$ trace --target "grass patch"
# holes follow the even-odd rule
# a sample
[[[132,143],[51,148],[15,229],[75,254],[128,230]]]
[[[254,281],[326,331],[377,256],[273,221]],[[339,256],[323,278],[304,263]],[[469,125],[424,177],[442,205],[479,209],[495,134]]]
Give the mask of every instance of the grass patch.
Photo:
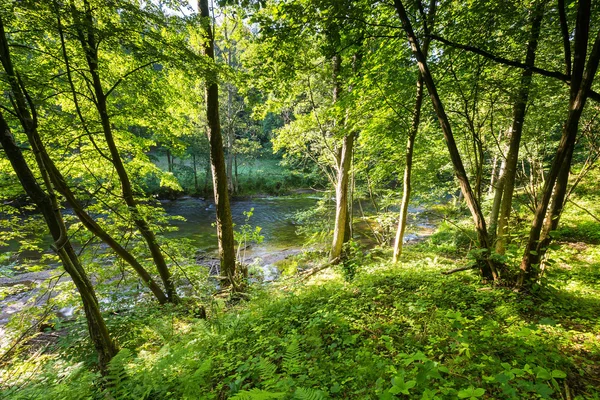
[[[574,398],[591,398],[598,395],[599,330],[597,288],[587,279],[579,280],[581,286],[566,285],[559,290],[545,289],[536,296],[525,296],[506,289],[493,289],[478,284],[475,274],[442,276],[439,271],[454,267],[456,261],[427,250],[424,245],[406,249],[406,262],[395,266],[376,260],[360,267],[351,283],[345,281],[339,270],[329,270],[306,283],[281,282],[274,286],[254,289],[251,301],[227,308],[221,301],[212,305],[208,322],[195,320],[180,309],[114,319],[112,325],[125,349],[113,363],[114,374],[108,378],[116,398],[128,399],[315,398],[391,399],[396,398],[559,398],[568,392]],[[79,398],[100,396],[96,375],[88,370],[82,360],[69,360],[60,354],[51,355],[43,371],[18,391],[6,391],[11,398]]]

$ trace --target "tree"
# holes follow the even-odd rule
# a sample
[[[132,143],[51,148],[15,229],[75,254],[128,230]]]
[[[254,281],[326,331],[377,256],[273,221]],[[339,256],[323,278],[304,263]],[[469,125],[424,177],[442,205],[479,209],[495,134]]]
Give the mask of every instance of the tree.
[[[563,126],[561,139],[544,185],[541,199],[535,213],[521,263],[520,268],[521,272],[518,281],[519,286],[530,286],[534,283],[538,273],[540,260],[546,250],[545,246],[549,243],[551,228],[556,228],[567,188],[568,175],[571,165],[574,148],[579,129],[579,122],[595,77],[600,59],[600,31],[596,37],[591,52],[587,55],[589,36],[591,2],[587,0],[579,0],[578,5],[577,20],[574,37],[572,73],[570,84],[570,95],[568,116]],[[543,225],[546,218],[548,227],[545,238],[541,237]],[[551,199],[555,200],[550,213],[546,216]]]
[[[529,69],[525,69],[521,75],[521,80],[514,106],[513,115],[513,122],[510,131],[510,142],[503,171],[498,180],[490,221],[492,234],[495,232],[496,219],[499,213],[496,241],[496,251],[501,254],[505,253],[506,238],[514,191],[519,150],[526,113],[533,72]],[[532,14],[530,37],[527,49],[525,64],[529,66],[534,66],[545,5],[545,1],[539,1]]]
[[[236,262],[232,220],[229,200],[226,170],[219,114],[218,84],[216,71],[212,70],[207,75],[205,93],[206,111],[208,126],[207,133],[210,145],[210,156],[212,171],[215,205],[217,217],[216,223],[221,267],[221,274],[225,276],[229,285],[235,285]],[[214,39],[212,31],[208,0],[199,0],[199,8],[201,20],[201,25],[205,35],[203,46],[203,50],[206,57],[214,62],[215,57],[214,50]]]
[[[402,252],[403,241],[406,228],[411,189],[411,179],[415,139],[419,129],[423,96],[424,83],[421,73],[419,72],[416,84],[416,95],[415,102],[411,124],[406,146],[406,162],[403,177],[403,188],[402,201],[400,207],[400,213],[397,231],[394,244],[393,255],[393,262],[397,262]],[[434,24],[436,2],[432,0],[429,4],[426,21],[422,21],[427,34]],[[423,54],[427,58],[430,40],[427,36],[423,42]]]
[[[70,5],[70,10],[73,21],[75,34],[85,58],[87,66],[88,80],[91,84],[90,90],[94,105],[97,111],[105,141],[111,157],[105,156],[113,165],[120,180],[122,196],[128,208],[131,218],[146,242],[166,290],[167,295],[170,301],[176,301],[177,297],[174,283],[164,256],[155,236],[148,223],[141,213],[134,195],[131,182],[122,159],[114,137],[110,114],[108,109],[107,98],[122,80],[118,80],[107,92],[104,88],[100,75],[98,39],[92,7],[88,1],[83,0],[83,12],[78,9],[73,1]],[[66,50],[62,50],[66,66],[69,60]],[[77,93],[72,85],[74,101],[76,103]],[[83,118],[79,112],[81,120]]]
[[[442,102],[437,91],[436,85],[431,74],[417,38],[414,32],[410,21],[401,0],[395,0],[394,4],[403,27],[408,37],[408,40],[419,67],[420,72],[426,85],[443,132],[453,165],[455,174],[460,184],[462,192],[473,217],[480,247],[484,252],[483,259],[480,263],[480,270],[483,278],[497,280],[499,276],[494,262],[489,258],[490,254],[490,244],[485,220],[480,205],[474,195],[452,132],[452,129]]]
[[[27,135],[31,147],[37,149],[39,160],[43,165],[51,185],[65,198],[74,209],[75,213],[87,229],[106,243],[122,258],[132,267],[161,303],[165,302],[167,298],[161,289],[146,270],[129,251],[122,246],[88,214],[67,183],[64,177],[50,157],[40,137],[38,130],[38,123],[31,123],[26,115],[28,114],[25,106],[28,102],[32,111],[36,109],[32,99],[26,94],[28,93],[22,80],[18,82],[18,75],[11,60],[9,46],[2,21],[0,19],[0,45],[2,49],[2,64],[7,76],[15,78],[8,78],[13,97],[19,101],[13,101],[14,113],[19,116],[23,116],[19,120],[24,131]]]

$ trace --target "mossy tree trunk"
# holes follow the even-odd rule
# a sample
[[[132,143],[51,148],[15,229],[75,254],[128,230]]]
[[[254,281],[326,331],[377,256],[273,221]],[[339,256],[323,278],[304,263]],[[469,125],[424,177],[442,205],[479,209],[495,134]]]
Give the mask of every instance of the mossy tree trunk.
[[[228,185],[219,114],[218,84],[216,71],[212,70],[207,73],[205,96],[208,127],[207,133],[210,145],[210,158],[212,169],[213,186],[216,211],[216,223],[221,270],[221,274],[226,277],[226,283],[234,286],[236,269],[235,247],[233,231],[233,226],[228,193]],[[202,25],[205,35],[205,40],[203,44],[204,53],[210,60],[214,62],[214,39],[211,24],[210,12],[207,0],[199,0],[199,9],[202,20]]]

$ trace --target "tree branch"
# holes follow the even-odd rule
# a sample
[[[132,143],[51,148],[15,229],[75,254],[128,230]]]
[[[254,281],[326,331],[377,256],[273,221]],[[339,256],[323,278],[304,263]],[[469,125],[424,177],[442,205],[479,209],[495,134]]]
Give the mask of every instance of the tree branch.
[[[442,274],[445,275],[449,275],[458,272],[475,269],[477,268],[477,265],[472,265],[468,266],[456,268],[448,271],[443,271]]]
[[[511,60],[504,57],[498,56],[477,47],[455,43],[447,39],[432,34],[427,36],[434,40],[435,40],[449,46],[477,54],[501,64],[522,69],[528,69],[537,74],[548,77],[560,80],[569,85],[571,82],[571,76],[560,72],[547,70],[533,66],[529,66],[526,64],[515,60]],[[588,92],[588,97],[596,102],[600,102],[600,94],[590,89]]]
[[[564,53],[565,69],[567,75],[571,75],[571,54],[570,41],[567,21],[566,16],[564,0],[559,0],[557,5],[559,14],[559,19],[561,28],[561,32],[563,40]]]
[[[114,85],[105,93],[105,98],[109,98],[108,97],[111,93],[125,78],[134,73],[140,70],[157,62],[158,61],[151,61],[138,67],[128,72],[116,81]]]

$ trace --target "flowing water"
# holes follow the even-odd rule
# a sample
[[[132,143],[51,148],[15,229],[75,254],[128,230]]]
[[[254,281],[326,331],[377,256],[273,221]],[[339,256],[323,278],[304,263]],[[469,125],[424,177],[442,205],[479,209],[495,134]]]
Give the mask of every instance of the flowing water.
[[[296,212],[308,209],[316,204],[318,197],[304,196],[302,197],[265,197],[237,200],[231,201],[231,208],[234,224],[238,227],[245,224],[261,227],[261,233],[264,237],[264,242],[257,247],[266,251],[270,250],[274,251],[292,247],[301,247],[303,240],[296,232],[296,228],[293,217]],[[190,239],[197,248],[209,252],[217,250],[217,240],[215,228],[211,225],[215,222],[215,211],[213,202],[194,198],[185,198],[172,201],[166,201],[162,204],[167,214],[185,217],[185,221],[173,221],[171,225],[178,226],[178,231],[166,234],[171,237],[182,237]],[[253,210],[253,214],[247,223],[244,213]]]
[[[316,206],[319,197],[307,195],[300,196],[272,197],[263,197],[244,199],[236,199],[231,202],[232,217],[237,230],[244,224],[261,227],[261,235],[265,236],[261,244],[252,243],[243,254],[245,263],[258,259],[265,280],[274,280],[278,275],[278,271],[274,264],[278,261],[300,252],[305,240],[299,235],[295,223],[294,214],[299,211],[304,211]],[[214,202],[198,198],[187,197],[182,199],[161,202],[167,215],[184,217],[184,220],[175,219],[171,223],[178,230],[164,234],[172,239],[185,238],[207,259],[214,261],[217,256],[217,239],[214,224],[216,216]],[[16,270],[13,276],[0,276],[0,334],[4,333],[2,327],[11,315],[19,312],[33,301],[40,301],[42,294],[41,283],[48,279],[61,273],[61,269],[54,265],[50,265],[43,271],[20,273]],[[2,290],[21,284],[25,289],[2,298]],[[20,259],[40,259],[40,254],[19,253]],[[404,241],[418,240],[423,234],[408,234]],[[59,310],[59,317],[68,318],[70,310]],[[427,228],[426,224],[417,217],[416,222],[421,228]],[[252,216],[248,221],[244,213],[252,210]],[[363,227],[365,236],[369,236],[369,230]],[[14,249],[0,248],[3,251],[15,251]],[[415,209],[410,211],[420,214],[421,210]],[[46,303],[47,299],[41,299],[40,305]],[[361,228],[358,224],[357,231]]]
[[[263,243],[256,245],[252,244],[245,253],[247,261],[251,261],[256,257],[263,259],[262,266],[265,280],[275,279],[278,273],[273,263],[299,251],[303,244],[303,238],[297,234],[294,222],[294,213],[314,207],[319,198],[313,196],[295,196],[293,197],[267,197],[233,200],[231,204],[233,222],[239,227],[245,224],[261,227],[261,233],[264,237]],[[196,249],[213,258],[217,257],[217,244],[216,229],[213,225],[216,219],[214,202],[202,199],[189,197],[171,201],[163,201],[162,205],[168,215],[182,217],[186,220],[174,220],[171,224],[177,227],[177,231],[166,233],[169,238],[187,238]],[[41,298],[43,291],[40,287],[42,282],[61,273],[61,269],[54,265],[49,265],[42,271],[21,273],[16,271],[8,276],[0,276],[0,337],[3,332],[2,326],[7,322],[10,316],[21,311],[29,303],[35,301],[42,305],[49,299]],[[40,260],[41,254],[33,252],[21,252],[18,258],[22,260]],[[5,297],[1,294],[3,289],[9,289],[18,285],[24,289]],[[0,251],[16,251],[18,247],[13,243],[10,247],[0,248]],[[64,318],[73,310],[59,310],[59,315]],[[247,222],[244,213],[253,210],[252,216]]]

